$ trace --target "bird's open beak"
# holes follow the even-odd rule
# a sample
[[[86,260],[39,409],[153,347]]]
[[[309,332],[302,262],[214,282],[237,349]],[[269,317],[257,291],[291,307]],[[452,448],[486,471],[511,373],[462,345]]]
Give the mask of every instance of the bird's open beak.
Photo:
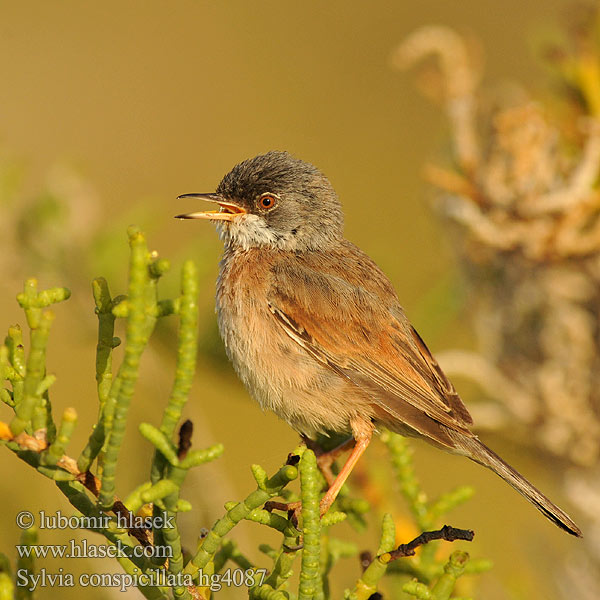
[[[234,203],[226,201],[221,195],[214,193],[189,193],[178,196],[178,199],[191,198],[200,199],[219,204],[221,210],[217,211],[198,212],[176,215],[175,218],[182,219],[202,219],[228,221],[232,221],[234,217],[247,213],[245,209]]]

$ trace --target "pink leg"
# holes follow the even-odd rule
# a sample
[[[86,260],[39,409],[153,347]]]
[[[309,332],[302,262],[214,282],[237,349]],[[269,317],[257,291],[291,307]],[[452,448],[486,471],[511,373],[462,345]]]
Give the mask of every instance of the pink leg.
[[[314,451],[317,459],[317,464],[327,483],[328,487],[332,486],[337,476],[331,471],[331,466],[340,455],[354,447],[355,443],[354,438],[350,438],[338,446],[329,451],[324,452],[321,447],[310,439],[303,436],[304,441],[309,449]]]
[[[353,439],[348,440],[333,450],[318,457],[318,462],[330,488],[320,501],[320,511],[321,517],[329,510],[354,467],[370,443],[373,432],[373,424],[365,419],[352,421]],[[301,506],[301,502],[287,503],[282,503],[274,501],[270,501],[265,504],[265,510],[282,510],[293,511],[296,523]],[[343,452],[347,450],[354,441],[353,448],[347,460],[335,479],[330,468],[334,460]]]
[[[353,450],[339,473],[320,503],[320,510],[321,516],[325,514],[333,503],[351,472],[371,441],[372,431],[367,431],[356,437],[356,441]]]

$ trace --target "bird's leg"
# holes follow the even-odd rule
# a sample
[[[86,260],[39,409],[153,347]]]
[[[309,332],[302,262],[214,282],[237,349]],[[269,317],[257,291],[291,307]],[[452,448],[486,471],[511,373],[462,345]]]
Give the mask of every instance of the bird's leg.
[[[322,453],[318,456],[317,461],[329,486],[328,490],[321,500],[320,505],[320,516],[324,515],[333,503],[351,472],[371,441],[373,430],[372,424],[362,420],[352,424],[353,437],[343,443],[329,452]],[[290,518],[297,524],[302,502],[284,503],[269,501],[263,506],[267,510],[280,510],[287,511]],[[353,444],[353,449],[341,470],[336,477],[331,471],[331,465],[339,455],[348,450]],[[318,453],[318,445],[305,439],[309,448]]]
[[[329,509],[335,500],[347,478],[371,441],[372,433],[372,429],[355,436],[355,443],[351,453],[346,462],[322,499],[320,503],[320,513],[322,517]]]
[[[331,450],[326,451],[317,443],[303,434],[301,437],[306,446],[315,453],[317,461],[317,465],[325,479],[329,489],[335,483],[336,476],[332,471],[331,467],[335,460],[342,454],[354,446],[355,442],[353,437],[350,438]],[[265,505],[266,510],[273,510],[292,511],[297,512],[301,505],[300,501],[287,503],[274,501],[268,501]],[[288,456],[288,465],[290,459]]]
[[[317,461],[317,465],[325,479],[328,487],[331,487],[335,481],[336,476],[331,470],[332,465],[339,456],[354,446],[355,442],[354,438],[352,437],[331,450],[325,451],[315,442],[306,436],[302,436],[303,440],[309,449],[310,448],[315,453]]]

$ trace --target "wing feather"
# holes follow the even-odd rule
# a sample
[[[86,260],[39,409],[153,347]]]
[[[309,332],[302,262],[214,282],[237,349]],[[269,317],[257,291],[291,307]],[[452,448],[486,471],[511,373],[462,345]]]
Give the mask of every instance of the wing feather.
[[[454,388],[405,316],[389,281],[371,260],[348,242],[350,252],[332,253],[326,258],[301,256],[276,266],[268,301],[270,309],[279,324],[289,336],[314,358],[371,395],[375,403],[402,422],[407,414],[424,415],[451,429],[467,432],[472,420]],[[420,430],[418,421],[407,425]],[[407,410],[406,403],[416,410]]]

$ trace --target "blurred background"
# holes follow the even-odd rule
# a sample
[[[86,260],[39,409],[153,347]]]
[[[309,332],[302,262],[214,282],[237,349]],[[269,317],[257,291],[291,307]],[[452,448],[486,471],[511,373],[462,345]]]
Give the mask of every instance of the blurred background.
[[[390,277],[411,320],[433,352],[465,350],[494,362],[503,340],[485,338],[471,312],[478,301],[477,277],[482,277],[486,295],[494,294],[481,270],[472,269],[473,257],[464,247],[465,232],[452,224],[452,209],[434,210],[432,201],[451,195],[477,196],[472,186],[482,184],[481,170],[462,155],[441,89],[437,105],[420,92],[416,75],[393,68],[396,46],[417,28],[433,24],[449,26],[464,36],[475,76],[470,89],[511,90],[512,98],[530,96],[552,108],[558,89],[548,71],[543,42],[560,40],[577,10],[571,1],[551,0],[542,3],[486,0],[346,3],[337,0],[324,3],[158,1],[97,3],[2,2],[0,25],[0,142],[1,264],[0,310],[4,327],[25,321],[14,299],[25,277],[37,276],[42,287],[64,285],[74,292],[68,303],[57,306],[48,358],[49,370],[59,377],[51,392],[56,414],[73,405],[80,416],[72,453],[84,444],[97,412],[94,363],[96,326],[90,282],[93,277],[106,276],[114,295],[124,292],[128,251],[125,227],[133,222],[145,229],[150,246],[172,262],[173,270],[162,282],[164,298],[176,294],[181,260],[192,256],[201,268],[200,356],[195,387],[185,415],[194,421],[196,447],[223,442],[225,457],[193,473],[183,491],[195,509],[183,516],[185,542],[193,548],[200,528],[212,526],[225,501],[242,498],[255,486],[248,467],[257,462],[273,473],[298,442],[295,432],[271,414],[264,414],[250,399],[225,359],[214,317],[214,289],[221,247],[213,228],[205,223],[175,221],[173,215],[201,208],[191,200],[175,200],[179,193],[212,191],[234,163],[272,149],[286,150],[318,166],[330,178],[345,207],[347,237],[367,252]],[[478,534],[468,552],[494,560],[494,570],[478,579],[470,594],[490,600],[565,597],[574,577],[590,590],[598,584],[592,565],[597,547],[575,554],[577,542],[553,527],[501,480],[463,458],[449,456],[422,444],[415,444],[419,477],[433,496],[457,484],[473,484],[477,493],[467,506],[451,515],[452,526],[473,528]],[[519,406],[496,411],[493,398],[462,359],[476,356],[446,353],[449,369],[460,373],[456,386],[485,428],[481,438],[583,524],[590,488],[567,484],[571,467],[583,470],[598,462],[594,448],[570,452],[566,443],[557,451],[551,432],[539,439],[531,432],[545,423],[539,411],[518,422]],[[157,423],[171,386],[174,361],[174,325],[163,319],[145,357],[118,483],[122,497],[146,478],[152,450],[136,431],[140,419]],[[0,536],[3,552],[12,556],[20,533],[14,522],[18,510],[70,510],[54,486],[7,452],[2,453]],[[242,549],[259,561],[255,526],[242,523],[236,535]],[[434,187],[422,177],[425,163],[444,164],[463,181],[432,177]],[[386,455],[378,442],[367,451],[364,469],[380,472]],[[111,571],[115,564],[81,560],[67,564],[71,572]],[[368,535],[347,534],[362,547],[374,549],[378,528],[376,519]],[[574,164],[588,150],[575,134],[566,153]],[[407,512],[393,490],[385,505],[400,521]],[[60,543],[73,532],[41,531],[40,544]],[[481,110],[473,119],[482,125],[484,148],[495,138]],[[110,598],[111,590],[87,589],[86,598]],[[583,507],[573,505],[573,488],[586,497]],[[42,564],[50,571],[66,565],[49,559]],[[596,331],[597,304],[587,325]],[[41,589],[39,598],[53,598],[53,589]],[[431,92],[437,85],[427,79],[419,84]],[[489,301],[481,314],[488,318],[495,302]],[[81,590],[64,589],[60,597],[72,597]],[[512,382],[522,391],[527,374]],[[493,111],[492,93],[481,103]],[[414,534],[406,518],[405,542]],[[558,108],[562,120],[575,113]],[[347,567],[358,576],[358,560]],[[8,420],[9,410],[3,406],[0,419]]]

